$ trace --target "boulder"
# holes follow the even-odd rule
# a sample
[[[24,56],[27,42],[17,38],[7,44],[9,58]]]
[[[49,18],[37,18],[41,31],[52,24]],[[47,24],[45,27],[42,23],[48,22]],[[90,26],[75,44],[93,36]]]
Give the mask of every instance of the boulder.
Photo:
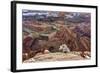
[[[44,50],[44,54],[46,54],[50,53],[49,50]]]

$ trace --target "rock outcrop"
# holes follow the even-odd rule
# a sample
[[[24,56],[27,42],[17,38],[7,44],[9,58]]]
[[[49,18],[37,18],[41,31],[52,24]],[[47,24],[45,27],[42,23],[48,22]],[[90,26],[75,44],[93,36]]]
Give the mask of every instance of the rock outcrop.
[[[78,34],[74,32],[70,29],[66,27],[62,27],[64,26],[60,27],[60,30],[56,32],[57,33],[53,36],[55,37],[51,37],[53,38],[49,40],[51,40],[54,41],[52,40],[58,41],[62,44],[66,44],[70,49],[72,51],[90,51],[90,47],[91,49],[90,45],[91,43],[90,42],[90,38],[88,36],[79,36]],[[81,35],[83,33],[79,34]]]

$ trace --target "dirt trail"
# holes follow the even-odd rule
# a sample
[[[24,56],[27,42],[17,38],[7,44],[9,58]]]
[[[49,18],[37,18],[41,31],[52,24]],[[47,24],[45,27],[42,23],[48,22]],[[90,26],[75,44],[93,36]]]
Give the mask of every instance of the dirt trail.
[[[37,54],[34,58],[30,58],[30,59],[24,61],[24,63],[29,63],[40,62],[44,62],[57,61],[63,61],[76,60],[84,60],[86,59],[77,54],[70,52],[71,53],[67,53],[55,52],[57,53],[53,53],[43,54]]]

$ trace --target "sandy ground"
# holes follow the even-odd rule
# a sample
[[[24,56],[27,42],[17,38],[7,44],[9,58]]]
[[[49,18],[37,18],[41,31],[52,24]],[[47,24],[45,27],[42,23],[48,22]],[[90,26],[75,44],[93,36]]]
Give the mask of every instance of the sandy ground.
[[[39,62],[43,62],[56,61],[63,61],[76,60],[85,60],[87,59],[82,57],[77,53],[72,53],[74,52],[66,53],[57,52],[55,53],[41,54],[41,53],[36,55],[35,57],[29,59],[24,61],[23,63],[30,63]]]

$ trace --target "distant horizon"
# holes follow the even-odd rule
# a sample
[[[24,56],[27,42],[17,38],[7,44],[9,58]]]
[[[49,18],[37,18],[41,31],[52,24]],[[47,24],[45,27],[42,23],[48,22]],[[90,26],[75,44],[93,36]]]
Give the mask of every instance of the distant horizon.
[[[69,14],[76,15],[77,15],[77,16],[81,14],[88,15],[91,13],[83,12],[69,12],[57,11],[50,11],[40,10],[42,11],[38,10],[33,10],[23,9],[22,12],[23,16],[25,14],[29,15],[27,14],[31,15],[34,14],[32,15],[37,14],[50,14],[48,13],[54,14],[58,14],[60,12],[67,13],[67,16]]]
[[[42,19],[50,17],[50,18],[53,17],[62,17],[62,15],[64,19],[66,19],[71,22],[90,22],[91,17],[91,13],[81,12],[69,12],[55,11],[48,11],[40,10],[42,11],[38,10],[31,10],[23,9],[22,12],[22,16],[26,16],[28,17],[24,17],[22,18],[28,19],[29,16],[31,16],[33,17],[29,19],[35,18],[33,19],[40,19],[38,18]]]

